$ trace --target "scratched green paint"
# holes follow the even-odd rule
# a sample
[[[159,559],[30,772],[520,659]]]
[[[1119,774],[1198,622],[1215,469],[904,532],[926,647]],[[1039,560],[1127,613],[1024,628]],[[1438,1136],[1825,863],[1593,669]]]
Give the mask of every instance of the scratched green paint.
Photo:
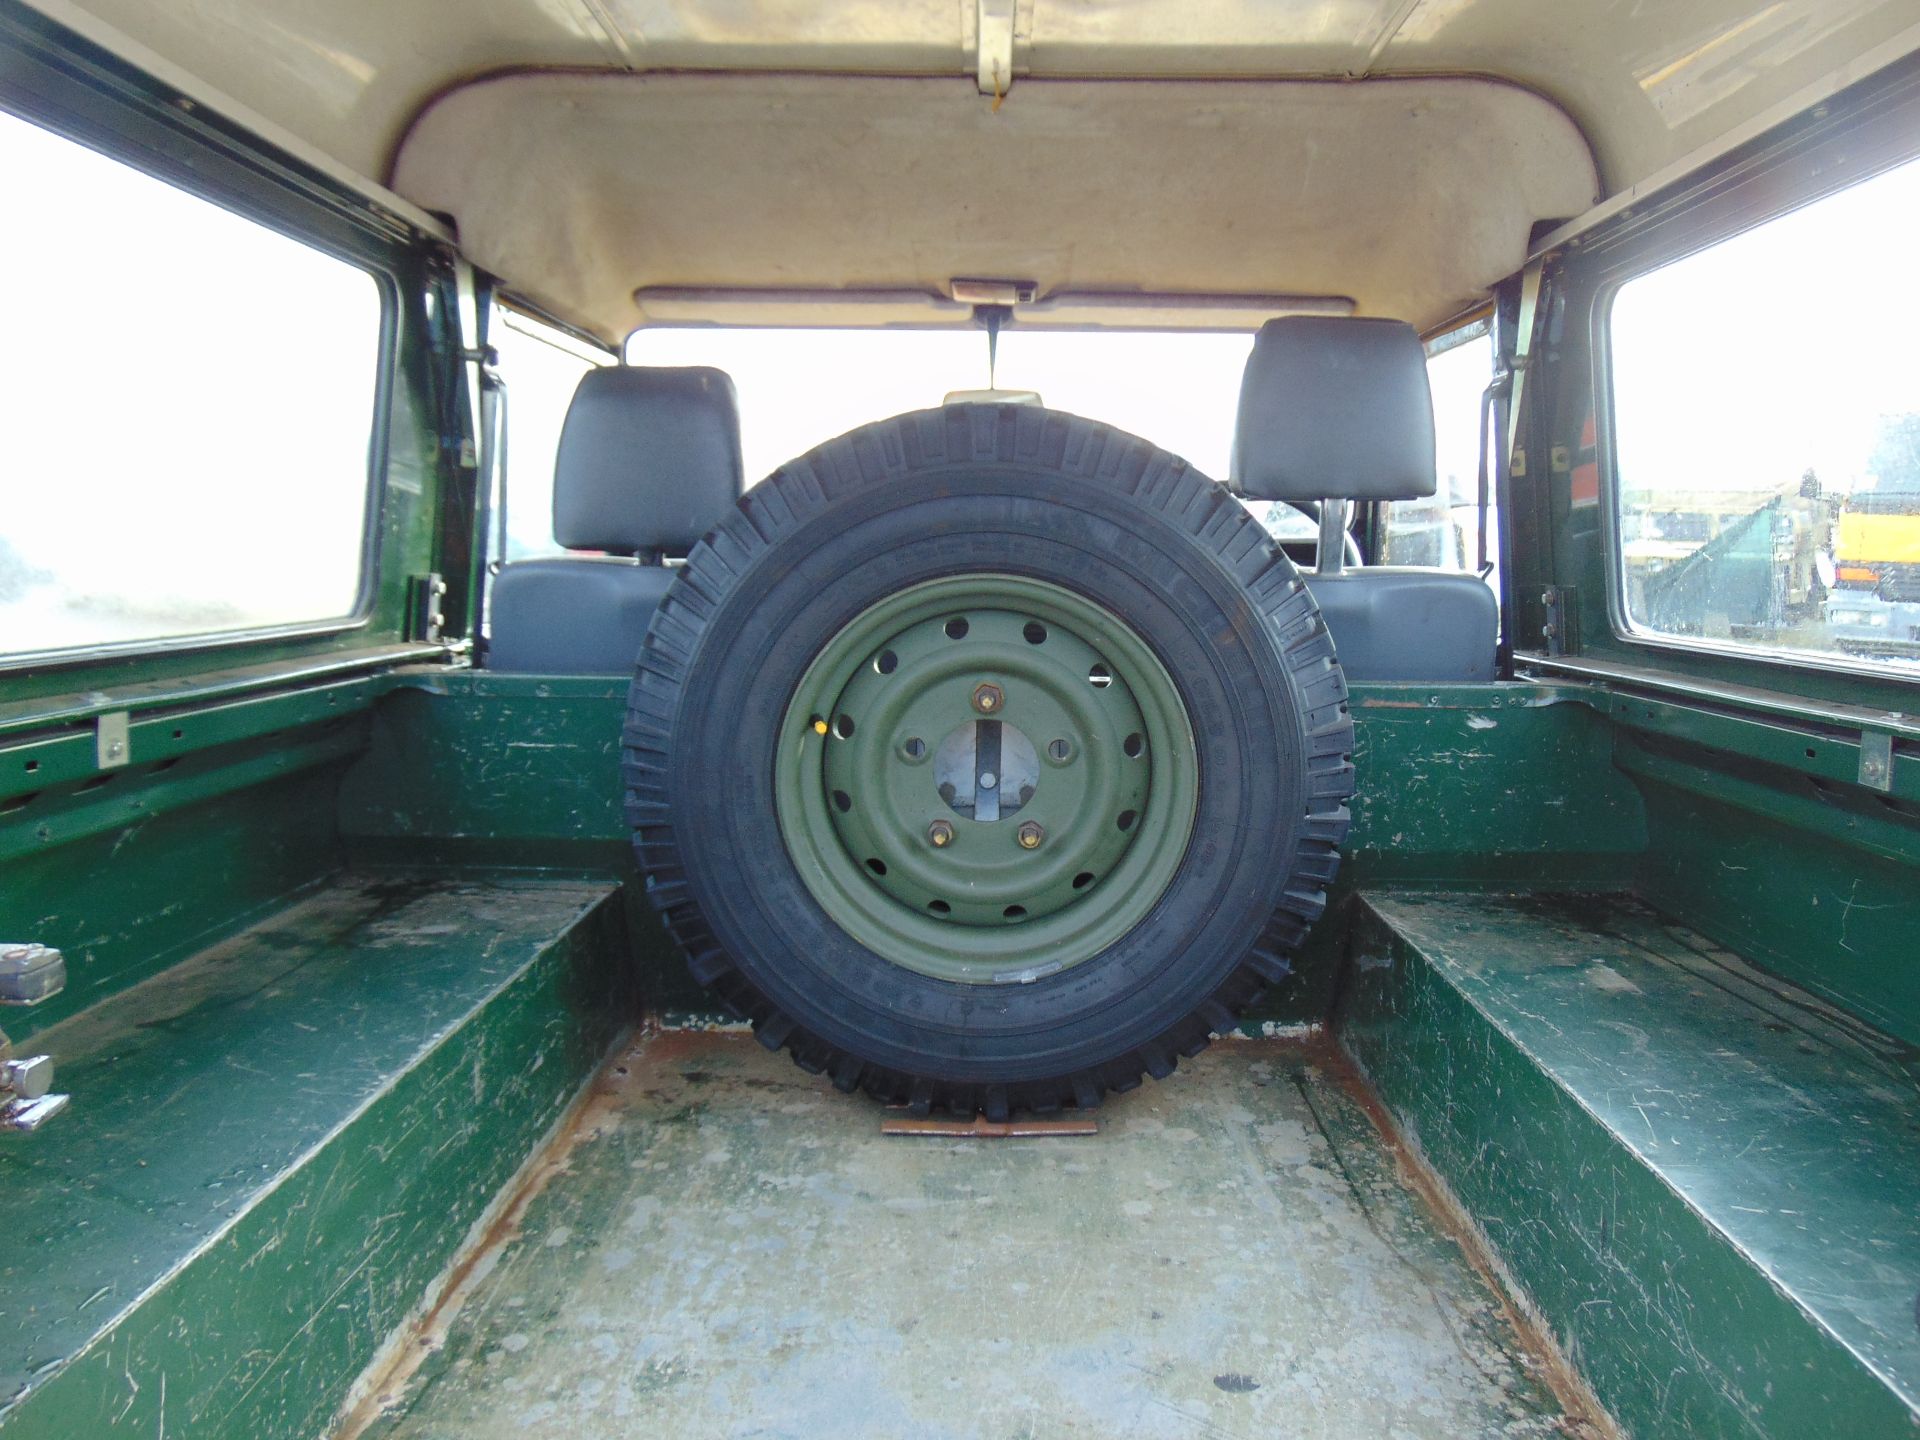
[[[194,777],[135,777],[101,792],[92,803],[104,809],[141,801],[141,810],[121,809],[111,826],[89,826],[65,844],[37,843],[40,815],[23,810],[11,823],[26,842],[0,865],[0,939],[33,939],[62,949],[68,964],[67,990],[40,1006],[0,1014],[0,1025],[18,1042],[164,969],[270,910],[343,863],[332,814],[341,756],[323,755],[316,767],[257,779],[250,787],[182,804],[179,799]],[[217,761],[211,777],[231,777],[232,769]]]
[[[1913,1044],[1920,1040],[1920,809],[1898,810],[1858,787],[1829,784],[1818,787],[1768,767],[1727,766],[1723,756],[1653,751],[1622,736],[1617,759],[1645,794],[1652,841],[1636,867],[1637,892],[1748,957],[1846,1006]]]
[[[1291,977],[1277,986],[1251,1022],[1302,1023],[1325,1017],[1336,984],[1342,920],[1355,885],[1388,878],[1447,884],[1538,883],[1625,884],[1644,837],[1638,796],[1609,765],[1608,723],[1559,687],[1363,685],[1353,687],[1359,793],[1330,923],[1316,930]],[[627,688],[617,680],[416,671],[376,711],[370,750],[342,787],[342,824],[355,853],[368,856],[579,867],[629,876],[616,742]],[[665,1008],[697,1014],[711,1009],[650,917],[635,916],[645,985]]]
[[[1920,1339],[1912,1320],[1920,1266],[1920,1157],[1911,1102],[1920,1070],[1912,1050],[1825,1007],[1627,897],[1410,895],[1381,890],[1362,900],[1338,1032],[1611,1411],[1633,1435],[1907,1435],[1920,1420]]]
[[[67,1440],[112,1432],[252,1440],[316,1435],[356,1374],[463,1242],[472,1225],[636,1012],[621,911],[607,884],[363,871],[209,950],[152,995],[132,991],[48,1034],[76,1106],[27,1145],[0,1149],[0,1173],[10,1194],[34,1194],[0,1235],[0,1382],[13,1402],[0,1415],[0,1434]]]
[[[76,990],[48,1011],[8,1017],[19,1035],[53,1022],[278,909],[349,864],[431,866],[449,874],[478,864],[619,886],[620,956],[597,984],[640,983],[656,1011],[700,1015],[705,1003],[650,915],[631,867],[620,809],[617,734],[625,687],[620,682],[417,668],[319,687],[342,698],[333,721],[243,706],[165,770],[138,769],[94,794],[73,777],[39,792],[40,816],[0,815],[9,922],[63,938],[80,958]],[[1911,877],[1908,821],[1830,773],[1845,759],[1821,748],[1802,778],[1778,736],[1731,731],[1670,737],[1697,750],[1645,758],[1604,704],[1577,687],[1522,684],[1492,687],[1355,686],[1356,760],[1361,782],[1346,864],[1326,923],[1253,1023],[1322,1020],[1332,1006],[1351,929],[1382,884],[1445,886],[1469,896],[1492,886],[1635,887],[1697,917],[1703,931],[1807,976],[1899,1032],[1920,1010],[1886,955],[1897,916],[1834,910],[1816,927],[1786,903],[1786,888],[1706,872],[1692,857],[1733,855],[1747,833],[1768,835],[1776,864],[1843,867],[1869,856],[1875,905]],[[365,1348],[399,1318],[458,1237],[446,1216],[480,1205],[532,1144],[532,1124],[460,1139],[461,1171],[385,1196],[375,1283],[339,1311],[290,1309],[270,1323],[311,1324],[279,1364],[247,1359],[247,1399],[229,1414],[202,1397],[184,1401],[205,1434],[303,1435],[318,1426]],[[186,1326],[215,1352],[241,1342],[213,1320],[244,1260],[241,1252],[184,1273],[119,1327],[194,1397],[223,1392],[188,1360],[173,1370],[166,1338]],[[51,1382],[0,1431],[84,1434],[129,1398],[112,1388],[104,1349]],[[1742,1306],[1771,1354],[1798,1354],[1754,1275],[1725,1255],[1683,1276],[1709,1302]],[[1535,1093],[1521,1070],[1497,1082],[1506,1123],[1536,1130],[1561,1125],[1551,1085]],[[1595,1373],[1652,1364],[1636,1336],[1596,1329],[1580,1338],[1579,1359]],[[1593,1138],[1586,1153],[1545,1150],[1530,1184],[1551,1190],[1556,1163],[1641,1183]],[[1436,1040],[1414,1025],[1395,1033],[1405,1072],[1388,1097],[1418,1121],[1419,1085],[1410,1079]],[[451,1075],[404,1114],[444,1140],[457,1080]],[[383,1133],[371,1119],[339,1138],[339,1161],[360,1175]],[[336,1254],[319,1231],[299,1242],[334,1279],[370,1253]],[[1427,1028],[1465,1027],[1466,1019],[1437,994],[1424,1001]],[[1517,1222],[1494,1237],[1525,1260],[1528,1230]],[[1631,1263],[1662,1276],[1663,1252],[1649,1242]],[[1849,972],[1846,952],[1867,937],[1878,957]],[[396,1097],[430,1082],[408,1070],[393,1080]],[[583,1073],[578,1057],[550,1072],[555,1083]],[[143,1390],[127,1417],[159,1418]],[[21,826],[29,819],[58,828],[36,841]],[[1803,793],[1810,778],[1840,789],[1819,798]],[[279,1305],[285,1271],[258,1304]],[[1822,884],[1868,871],[1818,870]],[[282,1186],[292,1199],[308,1172],[300,1168]],[[1697,1413],[1712,1425],[1712,1397],[1702,1392]],[[133,1177],[131,1193],[154,1193],[149,1177]]]

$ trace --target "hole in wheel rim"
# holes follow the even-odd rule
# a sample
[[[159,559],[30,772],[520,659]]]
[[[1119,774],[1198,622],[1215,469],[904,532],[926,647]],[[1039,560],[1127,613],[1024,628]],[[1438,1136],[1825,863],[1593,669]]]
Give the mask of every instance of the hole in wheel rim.
[[[949,639],[960,640],[968,634],[970,627],[966,618],[957,616],[948,620],[943,628]]]
[[[839,737],[843,739],[850,739],[855,732],[855,723],[851,716],[843,713],[837,717],[834,728]]]
[[[1039,645],[1045,643],[1049,633],[1045,625],[1037,621],[1028,621],[1023,628],[1023,635],[1028,644]]]
[[[1113,675],[1108,666],[1100,662],[1096,662],[1090,668],[1088,674],[1088,683],[1096,689],[1105,689],[1113,684]]]
[[[1116,821],[1118,828],[1123,831],[1129,831],[1134,825],[1138,817],[1136,811],[1129,809],[1121,812]]]
[[[888,649],[881,652],[873,661],[873,667],[876,672],[882,675],[890,674],[897,668],[898,658],[894,651]]]
[[[1127,736],[1123,743],[1123,752],[1129,758],[1138,758],[1144,752],[1145,746],[1144,737],[1138,733],[1132,733]]]
[[[835,790],[832,794],[833,803],[843,813],[849,813],[852,808],[852,799],[845,791]]]

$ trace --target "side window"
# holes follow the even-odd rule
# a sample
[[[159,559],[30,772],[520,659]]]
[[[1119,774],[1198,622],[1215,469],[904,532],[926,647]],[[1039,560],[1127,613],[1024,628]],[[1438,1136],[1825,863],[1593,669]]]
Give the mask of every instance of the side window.
[[[0,378],[7,420],[0,428],[0,657],[20,657],[351,620],[366,599],[371,450],[381,357],[383,291],[370,273],[26,122],[0,112],[0,172],[6,176],[10,219],[0,230],[0,271],[11,278]]]
[[[553,537],[552,504],[555,457],[566,414],[581,376],[597,365],[611,363],[612,357],[578,341],[561,330],[506,308],[495,308],[489,332],[508,395],[506,560],[510,561],[565,553]]]
[[[1485,331],[1438,351],[1427,362],[1435,416],[1437,476],[1436,494],[1430,499],[1392,502],[1384,510],[1381,563],[1478,571],[1478,474],[1480,457],[1479,423],[1482,394],[1493,373],[1492,339]],[[1490,500],[1487,524],[1489,560],[1495,558],[1498,520]]]
[[[1613,297],[1608,333],[1611,352],[1613,491],[1621,612],[1630,632],[1697,643],[1869,660],[1906,673],[1920,673],[1920,345],[1920,272],[1903,255],[1920,222],[1920,161],[1888,172],[1626,282]]]

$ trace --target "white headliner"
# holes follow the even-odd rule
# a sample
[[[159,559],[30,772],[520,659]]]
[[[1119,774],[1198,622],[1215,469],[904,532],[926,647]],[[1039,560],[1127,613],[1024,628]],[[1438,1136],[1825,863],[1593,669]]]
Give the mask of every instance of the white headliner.
[[[969,81],[815,76],[562,76],[529,73],[460,88],[430,110],[407,138],[394,185],[420,206],[457,215],[463,244],[486,269],[527,279],[530,298],[619,334],[643,319],[631,296],[636,287],[904,288],[942,296],[955,276],[1036,280],[1042,294],[1139,290],[1352,297],[1362,312],[1434,322],[1460,311],[1522,262],[1532,221],[1579,213],[1596,198],[1585,141],[1561,112],[1531,93],[1486,81],[1447,79],[1363,83],[1021,81],[997,112]],[[938,321],[929,306],[895,306],[868,321]]]
[[[1538,92],[1564,110],[1592,144],[1605,194],[1619,196],[1747,137],[1758,124],[1814,102],[1858,76],[1920,48],[1920,0],[989,0],[1013,9],[1013,105],[1043,77],[1351,77],[1441,73],[1497,76]],[[447,91],[506,70],[664,71],[794,71],[968,77],[976,73],[974,0],[272,0],[28,0],[241,121],[373,189],[384,183],[413,118]],[[1142,196],[1180,191],[1186,177],[1137,168],[1131,183]],[[520,287],[557,293],[562,277],[507,273]],[[1343,294],[1367,289],[1358,254],[1354,281],[1332,287]],[[613,317],[603,297],[587,320],[602,330]],[[1453,233],[1433,233],[1428,242],[1443,249],[1462,243]],[[1344,233],[1337,216],[1323,216],[1328,242]],[[854,184],[859,176],[820,173],[819,183]],[[1226,167],[1245,176],[1255,161],[1242,156]],[[479,244],[472,216],[462,216],[470,242]]]

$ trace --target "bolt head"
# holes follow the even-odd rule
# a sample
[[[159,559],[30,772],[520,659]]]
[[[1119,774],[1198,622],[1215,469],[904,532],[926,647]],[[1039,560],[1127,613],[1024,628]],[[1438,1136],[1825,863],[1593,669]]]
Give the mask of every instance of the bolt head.
[[[936,819],[928,828],[928,842],[937,848],[943,848],[950,844],[954,836],[954,830],[949,821]]]
[[[1016,833],[1018,844],[1023,848],[1031,850],[1039,847],[1044,840],[1045,834],[1043,827],[1033,820],[1021,823]]]
[[[982,714],[997,713],[1004,707],[1004,693],[999,685],[988,682],[983,682],[975,687],[972,697],[972,702],[975,709]]]

